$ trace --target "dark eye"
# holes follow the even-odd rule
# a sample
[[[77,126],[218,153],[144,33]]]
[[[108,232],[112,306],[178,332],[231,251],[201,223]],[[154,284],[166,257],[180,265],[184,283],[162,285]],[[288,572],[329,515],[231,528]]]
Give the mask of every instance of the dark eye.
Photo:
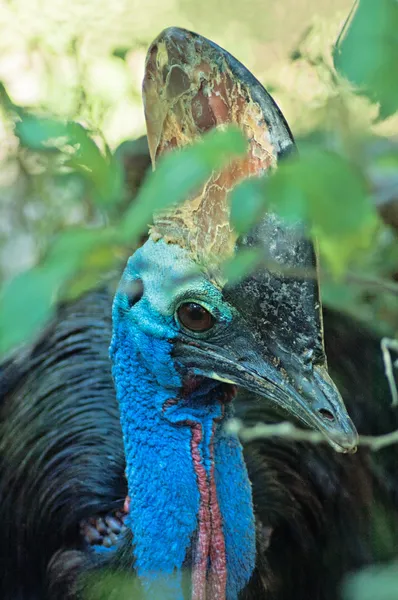
[[[197,332],[203,332],[209,330],[214,324],[214,319],[210,312],[200,305],[192,302],[182,304],[177,311],[178,318],[182,325],[187,329]]]

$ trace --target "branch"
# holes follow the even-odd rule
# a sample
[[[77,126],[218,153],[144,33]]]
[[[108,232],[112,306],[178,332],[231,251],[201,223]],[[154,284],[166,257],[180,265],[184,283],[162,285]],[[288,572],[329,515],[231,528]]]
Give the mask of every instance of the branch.
[[[352,284],[361,286],[370,291],[377,289],[381,289],[385,292],[389,293],[393,295],[398,295],[398,283],[391,280],[384,279],[376,277],[371,277],[363,275],[362,273],[348,272],[345,276],[344,281],[348,284]]]
[[[274,437],[278,437],[294,441],[300,441],[309,442],[313,444],[328,443],[327,439],[321,432],[301,429],[288,422],[272,424],[259,423],[251,427],[247,427],[238,419],[232,419],[226,426],[228,432],[239,436],[242,441],[247,442]],[[359,445],[368,447],[373,451],[378,451],[385,447],[398,443],[398,430],[379,436],[359,436]]]
[[[391,355],[391,351],[398,352],[398,340],[387,338],[383,338],[381,341],[381,347],[383,358],[384,365],[385,369],[385,374],[388,381],[391,393],[392,399],[392,406],[398,406],[398,392],[394,374],[393,368],[398,366],[398,359],[393,363]]]

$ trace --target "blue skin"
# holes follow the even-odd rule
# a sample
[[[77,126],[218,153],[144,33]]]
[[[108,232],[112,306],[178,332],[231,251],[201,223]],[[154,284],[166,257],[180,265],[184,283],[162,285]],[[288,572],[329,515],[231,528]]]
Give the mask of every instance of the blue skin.
[[[127,523],[133,533],[134,566],[151,599],[157,579],[162,578],[162,597],[182,600],[182,566],[189,547],[195,547],[200,496],[191,454],[192,431],[186,420],[201,422],[203,435],[200,450],[203,465],[209,473],[210,440],[213,422],[221,417],[221,406],[217,400],[218,384],[209,379],[188,398],[180,398],[185,371],[172,357],[173,342],[181,331],[175,315],[180,302],[189,300],[199,302],[211,311],[225,327],[233,318],[233,310],[222,298],[221,292],[200,273],[186,251],[175,245],[149,240],[129,260],[114,300],[113,313],[113,335],[110,352],[113,363],[113,374],[119,403],[125,450],[130,511]],[[227,600],[235,600],[250,578],[255,565],[255,528],[250,484],[239,440],[226,434],[220,422],[214,434],[215,476],[217,496],[222,518],[226,552],[227,574]],[[130,308],[126,291],[135,279],[142,279],[144,295]],[[165,409],[165,402],[176,399],[178,403]]]

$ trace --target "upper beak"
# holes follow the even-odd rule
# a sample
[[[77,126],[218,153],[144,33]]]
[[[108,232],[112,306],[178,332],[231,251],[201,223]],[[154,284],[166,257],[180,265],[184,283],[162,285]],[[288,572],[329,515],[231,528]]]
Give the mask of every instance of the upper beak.
[[[174,354],[179,361],[199,374],[243,387],[250,391],[262,396],[285,412],[295,417],[305,424],[322,432],[332,447],[338,452],[355,452],[358,441],[358,435],[355,427],[347,412],[342,399],[325,366],[309,366],[294,356],[290,357],[289,364],[275,366],[264,359],[255,351],[246,352],[245,357],[236,359],[236,354],[230,352],[231,348],[223,349],[189,344],[189,351],[185,343],[176,344]]]

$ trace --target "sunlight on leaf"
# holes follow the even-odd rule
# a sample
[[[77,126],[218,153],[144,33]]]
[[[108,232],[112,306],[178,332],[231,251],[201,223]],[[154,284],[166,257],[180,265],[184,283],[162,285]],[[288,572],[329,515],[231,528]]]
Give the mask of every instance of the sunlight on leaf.
[[[359,88],[359,92],[365,94],[371,101],[380,103],[380,116],[385,119],[398,110],[398,80],[397,76],[398,54],[398,2],[394,0],[359,0],[357,7],[351,18],[346,24],[334,53],[334,60],[335,66],[339,73]]]
[[[72,121],[64,122],[53,119],[41,118],[23,112],[21,120],[15,123],[15,133],[20,140],[21,144],[32,150],[46,152],[57,152],[63,155],[63,164],[81,175],[90,182],[94,192],[93,199],[98,205],[112,205],[120,201],[122,192],[122,170],[119,162],[111,155],[104,155],[86,129],[80,124]]]

